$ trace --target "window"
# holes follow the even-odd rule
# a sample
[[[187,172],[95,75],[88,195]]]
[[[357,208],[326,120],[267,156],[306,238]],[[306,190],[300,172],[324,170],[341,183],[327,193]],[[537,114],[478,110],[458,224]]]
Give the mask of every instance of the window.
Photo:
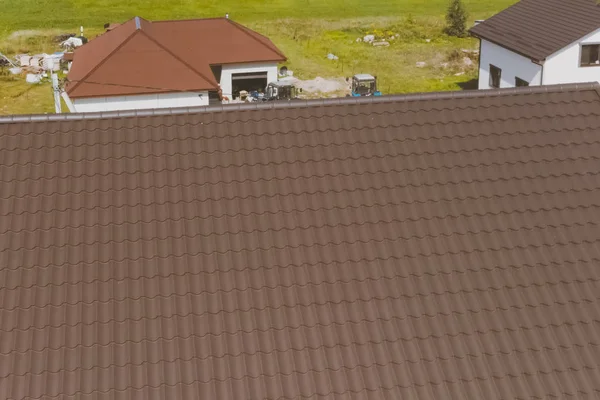
[[[489,86],[492,88],[498,88],[500,87],[501,75],[501,69],[495,66],[490,64],[490,68]]]
[[[581,55],[580,66],[600,66],[600,44],[594,44],[592,45],[582,45],[581,50]]]
[[[525,87],[529,86],[529,82],[526,81],[518,77],[516,77],[515,80],[515,86],[518,87]]]

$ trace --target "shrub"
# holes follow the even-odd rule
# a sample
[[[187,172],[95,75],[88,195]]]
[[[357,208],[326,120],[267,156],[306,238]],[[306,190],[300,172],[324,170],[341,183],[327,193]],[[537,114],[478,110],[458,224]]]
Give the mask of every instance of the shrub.
[[[465,37],[467,32],[466,26],[467,14],[466,10],[461,0],[451,0],[447,11],[446,18],[446,24],[445,33],[448,35],[458,37]]]

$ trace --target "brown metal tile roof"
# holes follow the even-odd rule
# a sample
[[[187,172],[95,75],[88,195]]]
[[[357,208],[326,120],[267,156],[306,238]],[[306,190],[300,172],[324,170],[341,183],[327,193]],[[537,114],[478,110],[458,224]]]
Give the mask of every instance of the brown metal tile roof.
[[[4,118],[0,127],[0,398],[5,399],[391,399],[590,399],[600,397],[600,138],[600,98],[596,84],[443,95],[430,95],[205,109],[197,112],[144,112],[128,117],[77,115]]]
[[[67,92],[71,98],[77,98],[201,90],[215,90],[219,86],[209,66],[217,64],[248,63],[272,61],[284,61],[285,57],[269,39],[235,22],[225,18],[151,22],[137,17],[101,35],[75,51],[73,64],[68,76]]]
[[[542,61],[551,55],[588,34],[600,28],[600,7],[595,0],[523,0],[472,28],[470,32],[476,36],[497,44],[537,61]]]

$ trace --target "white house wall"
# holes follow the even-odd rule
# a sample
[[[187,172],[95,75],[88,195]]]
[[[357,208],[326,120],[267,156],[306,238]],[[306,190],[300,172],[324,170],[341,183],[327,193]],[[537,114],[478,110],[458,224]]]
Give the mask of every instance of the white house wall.
[[[227,65],[222,66],[220,85],[224,96],[232,97],[232,75],[240,73],[250,73],[267,72],[267,83],[277,81],[278,77],[278,65],[275,61],[271,63],[241,64]]]
[[[184,107],[205,106],[209,104],[208,91],[203,91],[199,92],[185,92],[141,95],[83,98],[72,99],[76,112],[98,112],[128,110],[148,109],[171,108]]]
[[[528,82],[532,86],[541,85],[542,66],[534,63],[529,59],[483,39],[481,41],[480,61],[479,80],[478,85],[479,89],[489,89],[489,65],[491,64],[501,69],[501,78],[500,87],[515,87],[515,78],[518,77]]]
[[[600,44],[600,30],[597,30],[547,58],[544,68],[543,84],[547,85],[554,84],[589,82],[600,81],[600,66],[580,67],[580,53],[582,44]]]

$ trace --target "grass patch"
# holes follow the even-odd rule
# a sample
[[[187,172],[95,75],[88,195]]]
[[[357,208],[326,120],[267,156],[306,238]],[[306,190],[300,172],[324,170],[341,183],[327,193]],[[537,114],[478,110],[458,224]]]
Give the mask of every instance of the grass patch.
[[[359,73],[370,73],[378,76],[380,88],[384,94],[442,90],[460,90],[461,84],[474,78],[477,73],[475,66],[478,60],[474,60],[471,67],[460,67],[455,62],[445,69],[442,65],[451,54],[462,49],[476,49],[478,43],[472,38],[459,39],[448,37],[442,33],[443,23],[441,19],[433,17],[419,18],[378,18],[356,19],[338,21],[330,20],[306,20],[290,19],[250,24],[253,28],[263,32],[270,31],[269,35],[289,58],[288,67],[300,78],[329,77],[344,77]],[[356,41],[371,32],[384,32],[387,36],[396,35],[388,47],[375,47],[370,44]],[[327,57],[329,53],[335,54],[339,59],[330,61]],[[421,62],[425,62],[425,67],[417,66]]]
[[[26,83],[24,77],[7,75],[9,74],[0,68],[0,86],[2,89],[0,93],[0,114],[23,114],[36,113],[40,114],[54,112],[54,104],[52,96],[51,87],[49,83],[35,84],[30,84]]]
[[[247,22],[285,18],[304,19],[342,19],[372,17],[395,16],[403,17],[411,13],[416,16],[432,16],[443,17],[447,7],[447,0],[432,0],[428,1],[414,0],[325,0],[204,0],[200,3],[196,0],[132,0],[126,1],[114,0],[3,0],[0,3],[0,30],[7,32],[25,29],[41,29],[66,28],[71,30],[81,26],[97,26],[106,22],[121,21],[137,15],[150,19],[165,19],[196,18],[222,16],[227,12],[238,21]],[[472,0],[465,0],[465,5],[473,19],[488,16],[505,8],[515,0],[494,0],[490,1]]]
[[[52,38],[61,31],[46,30],[44,31],[34,30],[15,31],[5,39],[0,41],[0,51],[7,55],[14,55],[24,53],[30,53],[28,54],[43,52],[52,53],[58,50],[57,44]]]

